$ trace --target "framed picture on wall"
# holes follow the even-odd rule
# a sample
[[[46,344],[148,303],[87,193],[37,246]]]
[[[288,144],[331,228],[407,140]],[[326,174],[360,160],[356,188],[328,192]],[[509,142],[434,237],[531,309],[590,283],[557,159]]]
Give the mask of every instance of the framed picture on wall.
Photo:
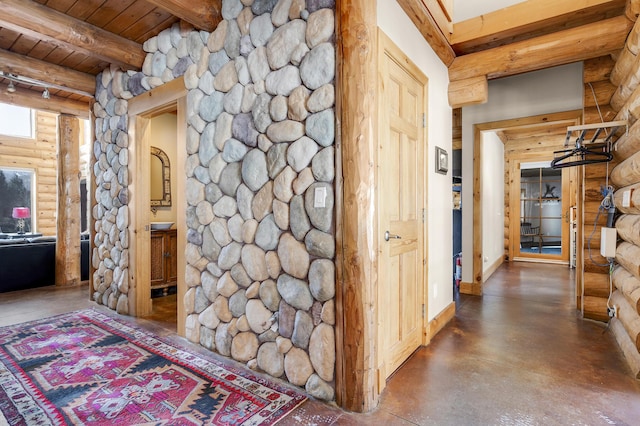
[[[436,168],[436,172],[442,174],[447,174],[448,170],[448,155],[447,151],[441,148],[436,146],[435,149]]]

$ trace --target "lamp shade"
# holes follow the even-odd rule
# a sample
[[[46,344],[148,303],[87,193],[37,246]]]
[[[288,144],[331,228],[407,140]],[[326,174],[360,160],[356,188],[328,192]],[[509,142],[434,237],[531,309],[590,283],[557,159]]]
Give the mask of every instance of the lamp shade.
[[[30,209],[27,207],[14,207],[12,213],[12,217],[16,219],[23,219],[30,218]]]

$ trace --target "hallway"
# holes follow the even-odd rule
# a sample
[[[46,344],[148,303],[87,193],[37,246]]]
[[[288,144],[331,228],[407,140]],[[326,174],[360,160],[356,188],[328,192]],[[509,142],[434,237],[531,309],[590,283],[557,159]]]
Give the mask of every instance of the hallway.
[[[311,400],[297,409],[279,425],[539,425],[638,425],[640,420],[640,382],[632,378],[613,337],[604,324],[582,319],[574,308],[575,300],[571,284],[572,272],[564,266],[512,262],[503,265],[486,283],[484,297],[461,296],[455,318],[432,341],[428,347],[420,349],[390,380],[375,411],[365,415],[344,412],[334,407]],[[92,306],[85,288],[52,289],[48,288],[0,294],[0,326],[11,324]],[[159,330],[158,323],[153,327],[145,320],[135,320],[138,325]]]
[[[391,379],[381,401],[379,411],[386,411],[415,424],[502,425],[556,424],[597,425],[632,425],[640,423],[640,382],[632,378],[615,340],[604,324],[582,319],[576,309],[571,270],[564,266],[517,262],[503,264],[485,284],[483,297],[462,296],[454,320],[437,335],[429,346],[418,351]]]

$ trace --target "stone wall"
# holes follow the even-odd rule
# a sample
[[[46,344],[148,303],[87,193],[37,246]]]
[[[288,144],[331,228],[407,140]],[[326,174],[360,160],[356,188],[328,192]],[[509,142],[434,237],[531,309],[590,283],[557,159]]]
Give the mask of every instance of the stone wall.
[[[93,170],[97,184],[93,216],[96,220],[93,257],[95,300],[126,315],[128,308],[128,185],[129,179],[127,120],[127,100],[175,78],[184,78],[188,99],[187,160],[184,168],[187,178],[187,223],[178,224],[179,232],[187,232],[186,261],[186,336],[190,340],[256,369],[303,387],[315,397],[325,400],[334,399],[335,325],[334,151],[335,89],[334,0],[222,0],[223,20],[214,32],[192,31],[182,33],[177,25],[143,43],[147,55],[142,72],[122,72],[114,68],[104,71],[99,78],[94,111],[96,118],[95,164]]]

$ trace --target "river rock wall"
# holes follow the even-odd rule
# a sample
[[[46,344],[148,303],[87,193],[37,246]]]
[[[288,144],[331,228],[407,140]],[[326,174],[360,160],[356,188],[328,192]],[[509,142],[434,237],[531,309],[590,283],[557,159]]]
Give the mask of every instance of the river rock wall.
[[[96,133],[93,171],[97,187],[92,214],[96,222],[92,262],[95,269],[93,300],[121,313],[128,314],[128,249],[129,201],[128,184],[132,171],[128,162],[127,100],[176,78],[183,78],[187,89],[186,177],[187,223],[177,224],[179,232],[187,232],[186,261],[186,335],[189,340],[261,371],[303,387],[312,395],[323,400],[334,400],[335,346],[335,240],[334,223],[335,135],[335,55],[334,0],[222,0],[223,20],[213,32],[183,31],[178,24],[143,43],[147,56],[141,72],[123,72],[116,68],[107,69],[99,76],[94,109]]]

